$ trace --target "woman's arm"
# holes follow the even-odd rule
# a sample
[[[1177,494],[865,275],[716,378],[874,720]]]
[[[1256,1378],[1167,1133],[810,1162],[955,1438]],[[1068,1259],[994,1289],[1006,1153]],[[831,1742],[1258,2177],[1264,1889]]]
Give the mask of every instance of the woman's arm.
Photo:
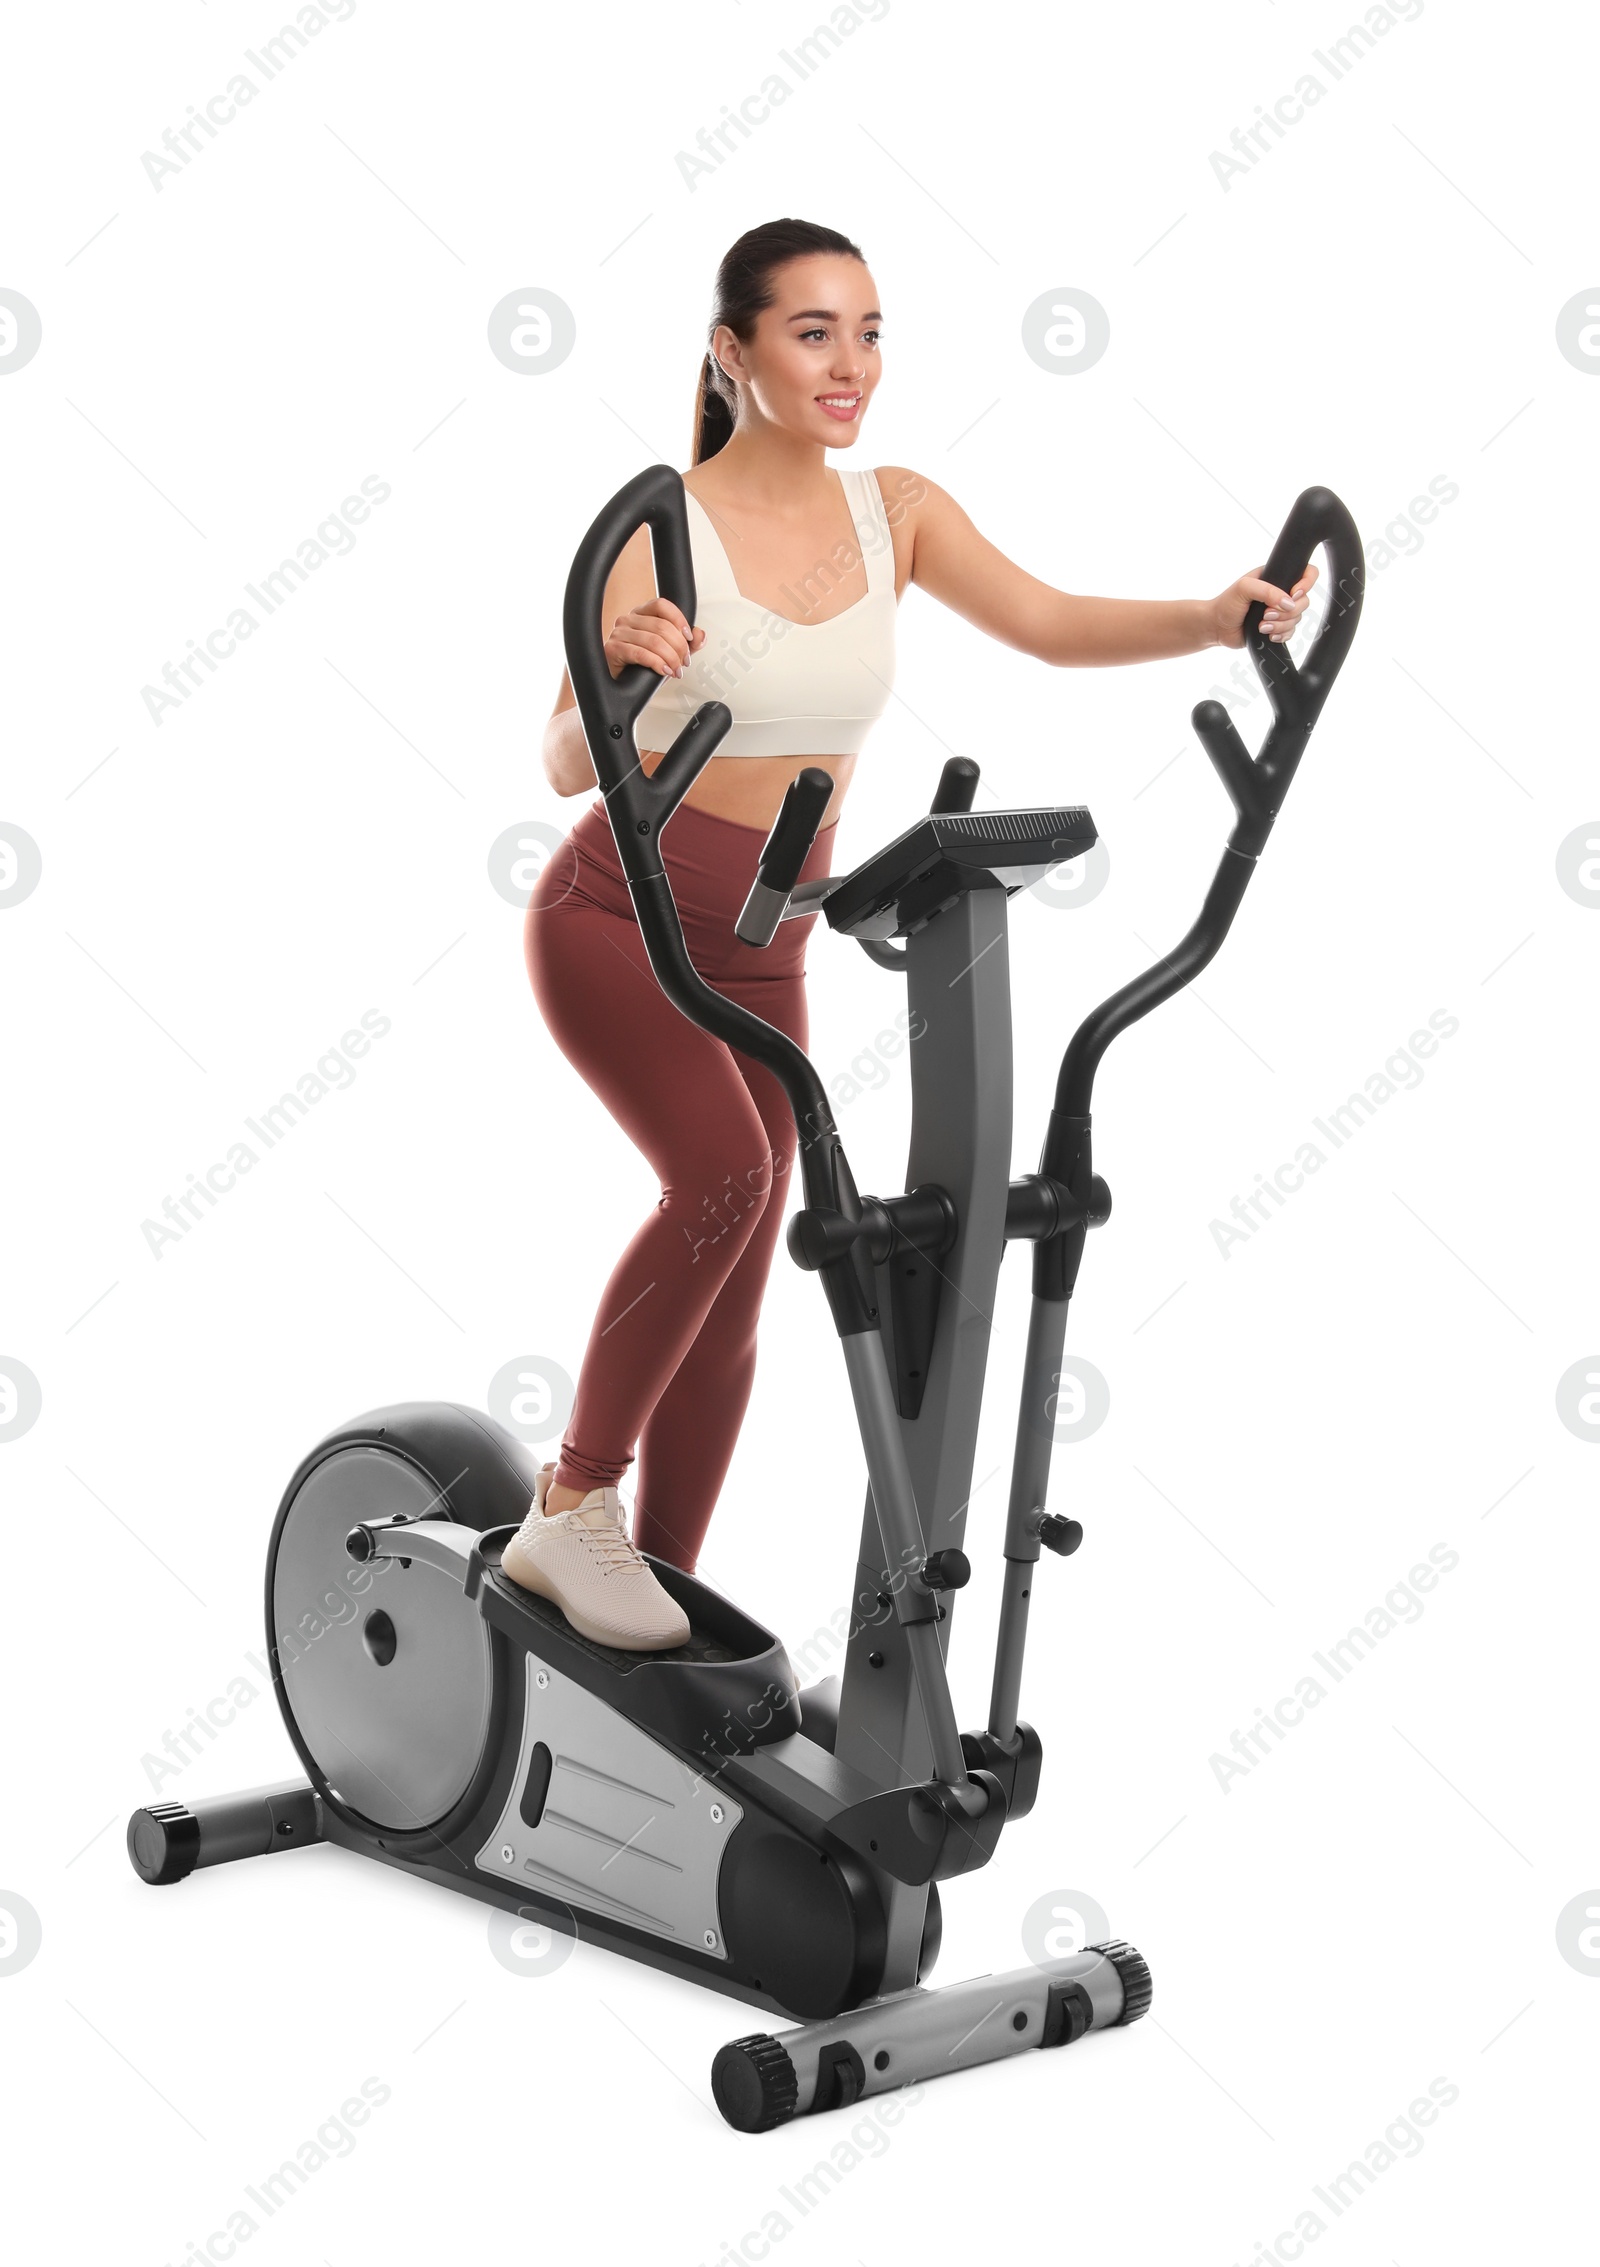
[[[935,483],[899,468],[885,467],[884,479],[920,499],[910,507],[912,542],[911,580],[994,639],[1056,666],[1106,666],[1181,656],[1216,645],[1243,646],[1243,618],[1252,601],[1265,601],[1264,631],[1278,643],[1293,635],[1318,572],[1309,566],[1289,594],[1251,574],[1242,577],[1216,599],[1128,600],[1070,595],[1034,578],[987,540],[953,498]]]
[[[541,758],[546,779],[555,793],[564,797],[578,794],[598,784],[568,675],[564,669],[558,700],[542,735]]]

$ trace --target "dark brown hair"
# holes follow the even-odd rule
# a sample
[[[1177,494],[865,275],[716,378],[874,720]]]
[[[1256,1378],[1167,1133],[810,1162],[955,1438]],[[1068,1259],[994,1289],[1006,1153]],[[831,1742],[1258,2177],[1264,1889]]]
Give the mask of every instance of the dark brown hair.
[[[727,325],[743,343],[749,343],[758,315],[775,301],[775,274],[792,259],[818,253],[841,254],[865,262],[860,247],[836,230],[788,217],[746,231],[729,249],[719,265],[695,410],[691,462],[698,465],[719,451],[733,434],[738,392],[709,349],[718,326]]]

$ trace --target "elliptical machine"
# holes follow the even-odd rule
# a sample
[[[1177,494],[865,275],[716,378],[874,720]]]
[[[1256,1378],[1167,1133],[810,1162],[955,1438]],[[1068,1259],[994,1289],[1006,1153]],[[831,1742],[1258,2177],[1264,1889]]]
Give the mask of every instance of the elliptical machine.
[[[651,777],[640,769],[633,727],[658,679],[638,665],[611,679],[600,632],[608,573],[640,523],[650,528],[658,588],[694,620],[696,601],[681,477],[659,465],[633,479],[596,516],[569,573],[563,622],[570,679],[654,973],[681,1012],[772,1071],[796,1116],[805,1200],[787,1229],[791,1257],[820,1278],[843,1354],[869,1474],[843,1673],[800,1691],[780,1640],[694,1577],[651,1561],[692,1625],[682,1649],[639,1655],[592,1644],[498,1567],[534,1492],[535,1456],[494,1420],[458,1404],[382,1408],[339,1427],[305,1457],[283,1496],[267,1550],[265,1619],[277,1699],[305,1776],[228,1797],[141,1807],[128,1822],[128,1854],[144,1881],[168,1885],[203,1867],[324,1841],[793,2018],[800,2028],[733,2040],[715,2056],[712,2091],[728,2122],[749,2132],[942,2073],[1135,2021],[1151,2003],[1149,1967],[1120,1941],[945,1989],[922,1988],[939,1945],[939,1884],[987,1863],[1004,1825],[1034,1807],[1043,1751],[1018,1709],[1031,1588],[1042,1552],[1069,1556],[1083,1539],[1078,1520],[1045,1511],[1065,1322],[1089,1229],[1107,1220],[1111,1198],[1090,1157],[1092,1080],[1111,1040],[1193,979],[1220,947],[1356,629],[1363,593],[1363,548],[1348,510],[1325,488],[1301,494],[1263,572],[1287,588],[1320,544],[1330,552],[1330,603],[1302,668],[1247,615],[1246,639],[1273,713],[1261,754],[1252,759],[1220,702],[1197,706],[1193,726],[1233,801],[1237,820],[1198,919],[1180,945],[1089,1015],[1066,1048],[1038,1172],[1010,1181],[1012,1070],[1006,913],[1011,894],[1094,845],[1095,826],[1079,806],[973,813],[978,766],[953,758],[927,815],[850,874],[795,886],[833,785],[816,767],[791,782],[736,931],[760,948],[784,919],[815,912],[907,983],[913,1129],[904,1193],[859,1195],[819,1074],[794,1041],[706,986],[690,962],[660,850],[660,833],[732,721],[720,702],[701,707]],[[964,1530],[999,1262],[1012,1241],[1033,1245],[1033,1294],[1003,1548],[1005,1565],[988,1724],[959,1730],[944,1666],[955,1595],[969,1578]]]

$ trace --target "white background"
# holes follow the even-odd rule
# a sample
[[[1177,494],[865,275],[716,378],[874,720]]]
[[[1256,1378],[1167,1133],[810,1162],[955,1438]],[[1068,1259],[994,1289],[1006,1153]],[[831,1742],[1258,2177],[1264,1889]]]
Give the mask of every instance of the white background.
[[[38,1420],[0,1446],[7,1561],[0,1890],[40,1916],[38,1955],[0,1979],[6,2213],[32,2256],[183,2260],[370,2077],[389,2099],[246,2246],[252,2259],[619,2255],[881,2260],[1063,2245],[1101,2261],[1292,2259],[1309,2209],[1344,2264],[1574,2255],[1600,1986],[1559,1952],[1557,1914],[1600,1880],[1592,1788],[1596,1448],[1559,1419],[1556,1382],[1600,1347],[1592,1190],[1596,910],[1558,885],[1557,847],[1600,812],[1585,652],[1593,598],[1596,379],[1557,352],[1557,312],[1594,283],[1592,23],[1432,0],[1335,80],[1311,58],[1361,15],[1312,0],[1021,13],[896,0],[691,188],[677,159],[823,18],[762,0],[581,12],[360,0],[157,189],[140,161],[287,19],[241,0],[19,15],[8,34],[2,283],[40,310],[41,350],[2,385],[8,717],[0,819],[40,846],[40,885],[0,919],[8,1087],[0,1355],[40,1381]],[[1041,1576],[1025,1707],[1046,1742],[1044,1792],[985,1873],[950,1889],[942,1979],[1016,1965],[1035,1901],[1090,1896],[1153,1963],[1156,2004],[1140,2027],[926,2088],[892,2128],[820,2119],[750,2142],[713,2114],[706,2075],[720,2041],[770,2019],[586,1949],[544,1978],[496,1962],[485,1911],[326,1850],[147,1891],[121,1849],[166,1734],[214,1708],[222,1727],[158,1792],[188,1799],[287,1775],[294,1759],[259,1668],[261,1555],[282,1484],[317,1435],[365,1406],[416,1396],[481,1403],[497,1370],[534,1355],[575,1371],[600,1283],[654,1194],[649,1173],[545,1034],[487,855],[505,829],[572,823],[538,766],[569,556],[598,504],[648,462],[681,464],[714,267],[735,235],[784,212],[854,235],[883,290],[886,376],[853,461],[908,464],[948,487],[1011,557],[1070,590],[1207,596],[1256,563],[1303,485],[1334,486],[1372,547],[1366,620],[1231,941],[1196,989],[1117,1045],[1097,1089],[1097,1155],[1118,1207],[1087,1257],[1069,1343],[1110,1381],[1109,1420],[1056,1458],[1053,1504],[1084,1518],[1084,1550]],[[1085,800],[1110,851],[1111,884],[1090,907],[1016,903],[1017,1171],[1034,1165],[1059,1052],[1077,1015],[1188,925],[1227,829],[1226,803],[1185,722],[1233,656],[1057,677],[908,595],[896,699],[860,767],[836,853],[853,864],[920,810],[948,752],[980,759],[988,804]],[[843,1600],[864,1472],[822,1298],[780,1253],[765,1311],[758,1389],[702,1571],[799,1642]],[[1005,1269],[953,1666],[962,1721],[982,1716],[1027,1262]],[[358,1074],[158,1260],[141,1228],[369,1008],[393,1023]],[[158,726],[140,696],[370,474],[393,491],[360,535]],[[1460,1029],[1226,1261],[1210,1227],[1441,1009]],[[1440,1544],[1460,1563],[1264,1760],[1223,1788],[1212,1760]],[[815,1058],[832,1081],[891,1019],[896,985],[820,928],[809,949]],[[488,310],[528,286],[572,307],[578,343],[558,370],[515,374],[487,350]],[[1110,351],[1078,376],[1027,358],[1022,310],[1066,286],[1107,308]],[[908,1106],[904,1059],[840,1118],[863,1187],[899,1186]],[[1337,2218],[1316,2196],[1440,2079],[1457,2094]],[[1225,189],[1210,157],[1312,69],[1327,93]],[[783,2192],[856,2133],[831,2193],[803,2215]],[[1423,528],[1409,510],[1437,477],[1460,492]]]

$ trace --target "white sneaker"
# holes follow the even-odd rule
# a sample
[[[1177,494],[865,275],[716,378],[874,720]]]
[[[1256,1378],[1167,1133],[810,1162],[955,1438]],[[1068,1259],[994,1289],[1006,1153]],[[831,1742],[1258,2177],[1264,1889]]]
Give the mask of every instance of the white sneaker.
[[[578,1633],[594,1642],[626,1650],[657,1651],[683,1645],[690,1636],[690,1622],[636,1550],[627,1532],[618,1491],[614,1486],[592,1489],[577,1507],[548,1517],[542,1509],[555,1470],[550,1462],[537,1475],[535,1503],[502,1554],[501,1567],[507,1578],[555,1603]]]

